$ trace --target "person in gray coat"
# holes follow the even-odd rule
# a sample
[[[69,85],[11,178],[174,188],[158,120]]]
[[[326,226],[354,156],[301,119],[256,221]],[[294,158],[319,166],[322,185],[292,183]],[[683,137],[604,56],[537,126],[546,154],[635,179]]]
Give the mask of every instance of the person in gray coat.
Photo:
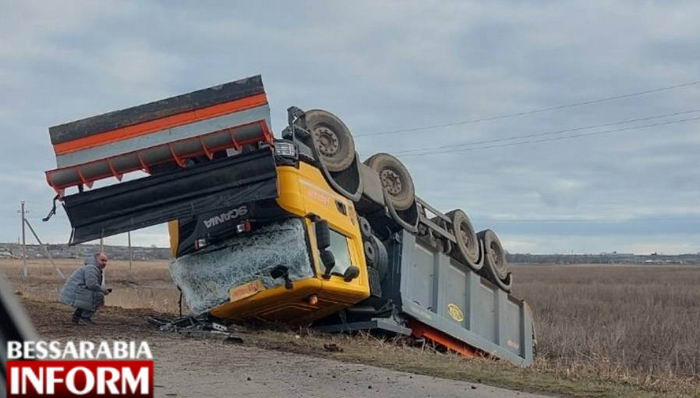
[[[60,301],[73,307],[76,308],[72,318],[73,323],[80,325],[90,324],[94,324],[92,317],[99,307],[104,306],[104,296],[110,293],[112,289],[107,289],[102,286],[103,278],[103,269],[106,267],[108,259],[104,253],[97,253],[86,258],[83,266],[74,271],[66,281],[60,293]]]

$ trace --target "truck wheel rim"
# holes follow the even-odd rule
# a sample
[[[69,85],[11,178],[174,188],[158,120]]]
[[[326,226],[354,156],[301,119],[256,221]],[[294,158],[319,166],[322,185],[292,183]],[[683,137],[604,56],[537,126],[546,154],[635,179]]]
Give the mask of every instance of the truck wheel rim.
[[[467,229],[465,223],[463,223],[458,227],[458,232],[468,251],[472,252],[474,247],[476,247],[475,243],[472,239],[472,232]]]
[[[501,249],[497,243],[491,242],[489,253],[489,256],[495,272],[500,279],[504,279],[507,273],[504,262],[502,260],[503,252],[502,254]]]
[[[331,157],[337,154],[340,146],[338,137],[336,133],[332,130],[325,126],[320,126],[313,129],[313,133],[317,143],[318,143],[318,148],[322,155],[326,156]]]
[[[393,195],[397,195],[401,192],[403,188],[400,177],[397,173],[390,169],[384,169],[380,174],[382,182],[382,185],[386,188],[389,193]]]

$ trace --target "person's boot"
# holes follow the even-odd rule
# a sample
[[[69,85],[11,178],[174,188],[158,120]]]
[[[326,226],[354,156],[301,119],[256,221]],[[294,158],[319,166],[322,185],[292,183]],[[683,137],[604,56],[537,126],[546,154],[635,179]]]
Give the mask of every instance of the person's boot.
[[[78,318],[73,317],[72,320],[73,323],[79,326],[84,326],[88,324],[83,320],[84,319]]]
[[[97,325],[97,323],[90,318],[83,318],[82,320],[85,324],[92,325]]]

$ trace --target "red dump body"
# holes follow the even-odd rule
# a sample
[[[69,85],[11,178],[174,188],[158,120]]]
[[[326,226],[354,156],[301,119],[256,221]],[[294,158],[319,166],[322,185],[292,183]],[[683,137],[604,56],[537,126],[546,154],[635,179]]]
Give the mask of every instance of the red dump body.
[[[196,157],[205,156],[211,159],[218,150],[240,150],[243,145],[261,142],[272,143],[273,136],[271,132],[268,103],[260,75],[249,78],[130,108],[51,127],[49,131],[56,156],[57,168],[46,172],[47,181],[62,197],[66,188],[80,185],[91,186],[94,181],[111,177],[121,178],[124,174],[139,170],[149,173],[154,166],[173,163],[183,167],[186,159]]]

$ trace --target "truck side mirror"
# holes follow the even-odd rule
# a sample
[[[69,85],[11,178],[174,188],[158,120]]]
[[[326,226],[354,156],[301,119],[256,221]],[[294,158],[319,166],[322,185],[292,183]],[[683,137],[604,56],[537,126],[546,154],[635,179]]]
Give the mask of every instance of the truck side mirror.
[[[318,249],[322,252],[330,246],[330,229],[327,220],[319,220],[315,222],[315,231],[317,242]]]
[[[351,266],[347,268],[344,274],[344,280],[345,282],[349,282],[358,277],[359,277],[360,272],[359,267],[355,266],[356,265],[351,265]]]
[[[335,259],[333,253],[327,248],[320,250],[320,257],[323,264],[325,268],[325,273],[324,271],[323,277],[327,279],[330,277],[331,272],[335,265]]]

